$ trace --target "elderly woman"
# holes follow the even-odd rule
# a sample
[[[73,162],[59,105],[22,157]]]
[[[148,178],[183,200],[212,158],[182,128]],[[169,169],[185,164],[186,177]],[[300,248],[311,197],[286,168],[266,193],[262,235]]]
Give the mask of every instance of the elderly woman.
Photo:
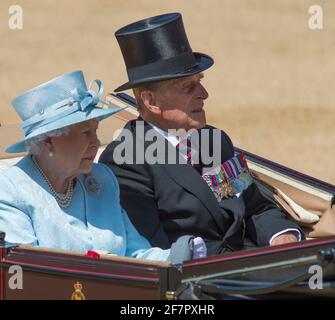
[[[99,89],[98,93],[87,89],[82,72],[75,71],[56,78],[22,94],[13,100],[13,105],[23,121],[22,125],[26,138],[8,148],[7,152],[19,152],[28,151],[28,155],[15,165],[0,175],[0,230],[6,232],[6,241],[14,243],[24,243],[44,247],[51,247],[84,252],[89,250],[106,251],[117,255],[160,260],[173,260],[180,255],[185,259],[203,255],[200,244],[200,255],[193,248],[194,243],[193,238],[187,239],[185,248],[191,248],[180,253],[180,246],[175,246],[176,253],[158,248],[151,248],[150,243],[136,231],[119,202],[119,187],[113,172],[104,164],[92,164],[100,144],[96,133],[99,121],[121,110],[116,108],[102,108],[97,106],[102,92],[102,81],[94,80]]]

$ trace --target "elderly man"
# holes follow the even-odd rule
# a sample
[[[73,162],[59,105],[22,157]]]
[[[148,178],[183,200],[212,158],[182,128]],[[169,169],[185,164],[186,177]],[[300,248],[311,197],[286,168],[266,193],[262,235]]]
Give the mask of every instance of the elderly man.
[[[301,240],[302,233],[298,226],[287,218],[281,210],[263,198],[257,187],[253,182],[243,155],[235,155],[231,140],[225,133],[213,127],[206,125],[204,102],[209,96],[201,81],[204,71],[213,65],[213,59],[205,54],[193,52],[189,44],[180,14],[174,13],[154,17],[136,22],[120,29],[116,34],[127,68],[129,81],[114,91],[120,91],[132,88],[137,101],[140,117],[136,120],[128,122],[119,137],[108,146],[101,156],[100,161],[112,167],[120,184],[121,192],[121,202],[137,229],[155,246],[167,248],[182,234],[191,234],[202,237],[206,242],[208,254],[219,254],[252,246],[277,245]],[[153,164],[152,159],[160,150],[167,151],[162,161]],[[205,158],[206,148],[208,155],[219,154],[210,164]],[[120,147],[126,143],[124,161],[120,161]],[[147,153],[156,145],[156,154],[150,158]],[[163,148],[157,147],[157,143],[164,144]],[[184,129],[185,135],[177,134]],[[176,157],[170,155],[175,151]],[[193,135],[197,142],[193,143]]]

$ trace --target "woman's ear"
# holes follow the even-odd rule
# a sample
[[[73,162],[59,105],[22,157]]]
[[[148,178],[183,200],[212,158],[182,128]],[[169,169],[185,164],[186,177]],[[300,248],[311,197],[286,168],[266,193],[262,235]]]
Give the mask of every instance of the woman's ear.
[[[154,92],[153,92],[149,90],[143,90],[141,93],[141,99],[143,103],[144,106],[151,112],[157,115],[160,114],[161,114],[161,110],[159,106],[157,106],[156,100]]]
[[[44,147],[46,148],[48,152],[53,152],[54,150],[53,142],[51,137],[46,137],[43,142]]]

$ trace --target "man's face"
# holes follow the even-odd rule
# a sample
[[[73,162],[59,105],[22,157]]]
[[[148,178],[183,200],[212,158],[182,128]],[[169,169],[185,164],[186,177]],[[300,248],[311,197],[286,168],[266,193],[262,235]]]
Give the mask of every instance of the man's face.
[[[159,107],[160,111],[159,123],[162,129],[184,129],[186,130],[202,128],[206,125],[206,117],[204,109],[204,100],[208,98],[208,94],[206,90],[200,82],[203,77],[203,73],[200,73],[195,75],[188,77],[164,81],[154,92],[155,102],[156,106]]]

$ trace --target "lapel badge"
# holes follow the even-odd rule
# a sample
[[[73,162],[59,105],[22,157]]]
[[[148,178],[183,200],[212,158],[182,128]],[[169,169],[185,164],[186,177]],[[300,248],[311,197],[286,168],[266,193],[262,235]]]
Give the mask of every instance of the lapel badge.
[[[95,194],[99,193],[101,188],[99,183],[97,181],[93,176],[90,175],[85,178],[85,186],[87,190],[93,194]]]

